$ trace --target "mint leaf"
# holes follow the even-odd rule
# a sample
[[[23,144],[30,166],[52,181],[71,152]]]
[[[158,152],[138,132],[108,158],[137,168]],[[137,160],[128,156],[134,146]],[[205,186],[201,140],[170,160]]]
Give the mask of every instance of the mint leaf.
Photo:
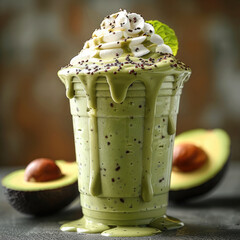
[[[170,27],[165,24],[160,22],[157,20],[148,20],[150,21],[145,21],[150,24],[154,27],[155,31],[155,33],[161,36],[165,44],[169,46],[172,50],[174,56],[176,56],[178,49],[178,41],[176,36],[174,30],[170,28]]]

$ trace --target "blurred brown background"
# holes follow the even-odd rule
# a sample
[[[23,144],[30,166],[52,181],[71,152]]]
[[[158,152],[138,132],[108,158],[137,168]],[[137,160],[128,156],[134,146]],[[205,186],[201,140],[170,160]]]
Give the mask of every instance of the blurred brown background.
[[[33,159],[39,157],[49,157],[55,159],[75,160],[72,125],[68,102],[65,96],[65,89],[57,76],[57,71],[82,49],[83,43],[91,37],[91,33],[97,28],[104,17],[123,8],[133,12],[141,13],[145,20],[157,19],[170,25],[175,31],[179,39],[180,48],[177,56],[192,68],[193,73],[183,92],[178,123],[178,133],[194,128],[223,128],[230,134],[232,142],[232,160],[240,160],[240,62],[240,0],[227,0],[167,0],[124,0],[120,1],[110,0],[101,1],[93,0],[86,1],[76,0],[61,1],[55,0],[1,0],[0,7],[0,165],[24,165]]]

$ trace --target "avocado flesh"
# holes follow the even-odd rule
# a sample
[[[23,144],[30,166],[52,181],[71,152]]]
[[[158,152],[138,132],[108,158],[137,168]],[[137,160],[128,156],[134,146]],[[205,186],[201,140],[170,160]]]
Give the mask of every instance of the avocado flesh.
[[[44,182],[28,182],[24,180],[24,174],[25,170],[23,169],[15,171],[6,176],[2,181],[2,185],[7,188],[20,191],[38,191],[54,189],[69,185],[77,181],[78,175],[78,170],[77,165],[74,161],[73,163],[64,161],[62,160],[57,160],[56,163],[59,167],[60,168],[63,175],[64,176],[56,180]]]
[[[201,195],[211,190],[221,179],[226,168],[226,164],[229,157],[230,151],[230,139],[228,135],[224,130],[220,129],[207,130],[203,129],[195,129],[181,134],[176,137],[175,141],[175,145],[181,143],[191,143],[196,145],[201,148],[207,153],[208,157],[208,161],[200,168],[194,171],[190,172],[182,172],[172,171],[171,177],[170,194],[170,200],[186,200],[186,199]]]
[[[60,168],[64,176],[61,178],[53,181],[43,182],[26,182],[24,179],[24,170],[19,170],[9,174],[2,181],[4,192],[10,204],[14,208],[20,212],[26,214],[34,215],[38,216],[43,215],[48,215],[60,210],[68,205],[79,195],[77,179],[78,175],[78,170],[76,162],[71,163],[61,160],[55,162]]]

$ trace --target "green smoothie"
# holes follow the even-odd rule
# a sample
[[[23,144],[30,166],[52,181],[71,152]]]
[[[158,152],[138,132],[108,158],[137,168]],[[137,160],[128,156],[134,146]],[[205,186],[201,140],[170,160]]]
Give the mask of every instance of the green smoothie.
[[[171,50],[158,36],[153,35],[154,30],[150,24],[145,23],[140,15],[122,11],[107,17],[101,25],[101,29],[94,32],[93,38],[86,42],[84,48],[77,57],[73,59],[69,65],[59,71],[58,75],[65,85],[67,96],[70,100],[71,113],[73,117],[73,122],[76,156],[79,168],[79,187],[82,210],[84,215],[82,219],[67,223],[60,228],[64,231],[73,231],[93,233],[101,233],[106,236],[143,236],[155,234],[163,230],[181,227],[182,223],[174,218],[170,218],[165,215],[167,206],[171,171],[173,146],[179,102],[183,84],[190,77],[190,69],[172,55]],[[126,36],[126,32],[131,32],[130,36]]]

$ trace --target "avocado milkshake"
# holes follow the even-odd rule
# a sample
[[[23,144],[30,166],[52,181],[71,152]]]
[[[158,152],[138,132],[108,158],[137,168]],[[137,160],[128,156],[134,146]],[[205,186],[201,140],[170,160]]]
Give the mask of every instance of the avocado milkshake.
[[[60,228],[64,231],[74,231],[92,233],[101,233],[106,236],[143,236],[155,234],[165,229],[172,229],[181,227],[182,223],[174,218],[170,218],[165,215],[167,206],[172,160],[172,154],[180,96],[183,84],[189,78],[191,71],[186,65],[175,58],[172,49],[176,52],[175,46],[171,47],[165,43],[170,40],[174,42],[172,30],[165,25],[157,21],[147,22],[138,14],[120,10],[119,12],[106,17],[101,24],[101,28],[94,31],[91,39],[86,42],[81,52],[71,60],[70,64],[59,71],[58,75],[66,87],[66,93],[70,101],[70,105],[73,122],[76,156],[79,168],[79,188],[84,218],[65,224]],[[155,32],[157,25],[159,33],[165,32],[163,38]]]

